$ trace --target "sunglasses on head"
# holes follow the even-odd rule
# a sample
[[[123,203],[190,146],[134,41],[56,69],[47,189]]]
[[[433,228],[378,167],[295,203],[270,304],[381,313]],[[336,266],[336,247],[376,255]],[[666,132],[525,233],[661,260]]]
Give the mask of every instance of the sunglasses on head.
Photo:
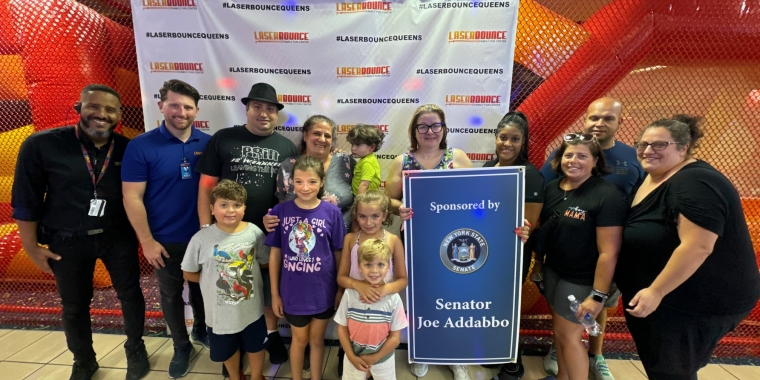
[[[563,136],[565,142],[566,141],[576,141],[574,140],[583,141],[590,141],[594,139],[594,137],[592,134],[578,133],[568,133]]]

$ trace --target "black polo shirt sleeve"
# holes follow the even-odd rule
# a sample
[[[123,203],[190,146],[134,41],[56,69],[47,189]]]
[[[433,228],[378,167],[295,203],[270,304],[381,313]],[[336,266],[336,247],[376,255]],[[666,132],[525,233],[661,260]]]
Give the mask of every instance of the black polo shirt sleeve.
[[[38,135],[32,135],[23,142],[20,149],[14,175],[14,181],[12,189],[12,196],[11,205],[13,209],[12,217],[17,220],[34,222],[42,219],[45,194],[47,190],[47,177],[44,168],[45,165],[39,142],[37,142]]]

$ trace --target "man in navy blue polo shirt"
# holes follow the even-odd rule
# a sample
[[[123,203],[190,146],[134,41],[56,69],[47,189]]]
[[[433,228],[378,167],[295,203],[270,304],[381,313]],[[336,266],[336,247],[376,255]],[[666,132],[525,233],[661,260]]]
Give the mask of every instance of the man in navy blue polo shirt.
[[[171,331],[174,347],[174,355],[169,366],[168,375],[172,378],[182,377],[188,373],[191,356],[194,350],[185,326],[183,292],[184,279],[181,264],[190,239],[198,230],[200,225],[198,215],[194,206],[198,195],[199,175],[193,171],[211,136],[197,130],[193,125],[198,111],[199,92],[192,86],[180,80],[168,80],[159,91],[160,96],[159,107],[165,119],[158,128],[137,137],[128,144],[122,163],[122,173],[124,204],[130,221],[140,241],[145,258],[154,266],[159,282],[162,309],[167,323]],[[195,319],[192,334],[192,339],[208,348],[203,301],[198,283],[189,282],[189,291]]]

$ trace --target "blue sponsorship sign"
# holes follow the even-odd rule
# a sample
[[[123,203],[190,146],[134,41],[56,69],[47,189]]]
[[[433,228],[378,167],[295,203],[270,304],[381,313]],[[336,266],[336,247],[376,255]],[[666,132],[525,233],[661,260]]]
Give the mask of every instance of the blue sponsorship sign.
[[[409,322],[408,354],[411,362],[433,364],[490,364],[516,361],[519,328],[522,256],[523,243],[513,231],[523,224],[524,202],[524,167],[407,171],[403,173],[404,206],[414,209],[414,215],[405,225],[405,244],[408,274],[407,303]]]

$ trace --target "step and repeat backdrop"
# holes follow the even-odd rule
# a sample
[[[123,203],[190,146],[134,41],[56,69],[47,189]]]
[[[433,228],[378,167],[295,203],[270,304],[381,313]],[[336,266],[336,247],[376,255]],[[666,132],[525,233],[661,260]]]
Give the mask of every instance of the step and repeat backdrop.
[[[202,95],[196,127],[211,134],[223,128],[245,124],[245,107],[240,101],[254,83],[266,82],[274,86],[284,107],[280,114],[276,130],[296,142],[301,139],[301,125],[310,115],[321,114],[329,117],[337,123],[337,147],[348,151],[345,135],[357,123],[375,125],[387,134],[382,148],[378,153],[384,180],[393,158],[407,150],[409,145],[408,128],[415,108],[432,102],[444,108],[449,128],[448,145],[467,151],[476,167],[494,157],[494,130],[501,117],[508,110],[518,9],[518,1],[373,1],[355,2],[317,1],[258,1],[132,0],[139,72],[146,131],[155,128],[163,120],[158,108],[158,90],[166,79],[181,79],[195,86]]]
[[[263,82],[273,85],[284,108],[279,114],[276,131],[298,143],[301,138],[302,123],[311,115],[319,114],[331,117],[337,124],[337,148],[351,151],[345,135],[358,123],[374,125],[386,133],[384,144],[378,153],[383,180],[394,158],[409,148],[408,128],[416,107],[433,102],[444,109],[449,130],[448,144],[466,151],[477,168],[494,157],[494,136],[497,123],[508,110],[518,9],[518,1],[379,1],[347,2],[149,0],[132,0],[132,6],[140,82],[146,131],[157,127],[163,118],[158,108],[158,90],[166,79],[181,79],[196,87],[202,95],[195,127],[211,134],[224,128],[246,123],[245,108],[241,101],[254,83]],[[337,338],[332,322],[326,337]],[[280,324],[283,334],[290,335],[283,319]]]

